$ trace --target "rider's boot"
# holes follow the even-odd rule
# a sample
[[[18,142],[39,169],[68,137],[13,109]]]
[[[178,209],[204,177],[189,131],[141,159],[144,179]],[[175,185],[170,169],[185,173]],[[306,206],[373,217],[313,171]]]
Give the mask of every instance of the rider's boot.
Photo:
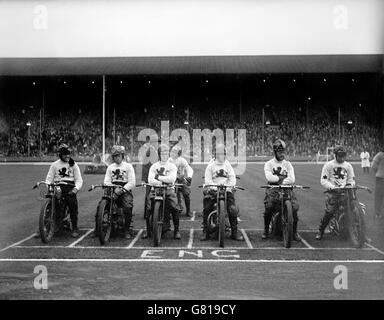
[[[317,240],[321,240],[323,237],[325,229],[329,222],[332,216],[332,213],[326,211],[324,216],[321,220],[318,232],[317,233],[315,239]]]
[[[132,235],[130,231],[130,227],[132,219],[132,209],[128,212],[124,214],[125,216],[124,234],[124,238],[128,240],[132,239]]]
[[[146,231],[145,229],[141,237],[143,239],[147,239],[151,237],[151,231],[149,218],[150,220],[151,218],[150,208],[146,207],[145,214],[145,218],[144,216],[146,223]]]
[[[192,215],[190,211],[190,200],[189,196],[186,196],[185,198],[186,214],[187,217],[192,217]]]
[[[321,240],[323,237],[324,231],[319,229],[319,230],[316,235],[315,239],[317,240]]]
[[[77,214],[73,214],[71,215],[72,229],[71,235],[73,238],[77,238],[80,235],[77,224]]]
[[[203,223],[203,233],[201,237],[200,236],[200,241],[204,241],[209,240],[209,235],[207,227],[207,223],[205,220]]]
[[[244,241],[244,237],[238,232],[237,221],[237,215],[235,216],[230,216],[229,219],[230,224],[231,228],[231,239],[239,241]]]
[[[149,237],[149,235],[147,231],[144,231],[141,237],[141,239],[148,239]]]
[[[177,225],[173,228],[175,228],[174,231],[174,239],[179,240],[181,239],[181,235],[179,231],[179,226]]]
[[[98,227],[97,226],[97,213],[99,209],[99,205],[98,205],[95,216],[95,227],[93,233],[93,237],[98,237],[98,233],[97,231]]]
[[[147,239],[151,237],[152,236],[151,231],[149,227],[148,222],[147,223],[146,231],[145,229],[141,237],[143,239]]]
[[[232,226],[231,229],[232,230],[231,235],[231,239],[239,241],[244,241],[244,237],[238,232],[238,230],[237,226]]]
[[[207,228],[203,229],[203,233],[201,237],[200,236],[200,241],[205,241],[209,240],[209,236],[207,230],[205,229]]]
[[[364,241],[369,244],[370,243],[372,242],[372,239],[367,236],[366,223],[364,219],[363,218],[362,224],[362,228],[364,236]]]
[[[200,241],[204,241],[209,240],[209,235],[207,225],[208,224],[207,219],[208,217],[204,212],[203,210],[203,225],[202,223],[203,229],[203,233],[201,237],[200,236]]]
[[[269,237],[269,228],[270,220],[269,215],[268,217],[266,213],[264,213],[264,231],[261,238],[264,240],[268,239]]]
[[[181,236],[179,230],[179,220],[180,210],[176,210],[172,212],[172,216],[174,228],[174,239],[179,240],[181,239]]]
[[[296,220],[294,220],[293,223],[293,240],[298,241],[296,242],[300,242],[301,240],[301,239],[298,233],[297,232],[297,225],[298,221]]]
[[[323,225],[323,220],[322,220],[320,225],[319,228],[319,229],[315,237],[316,240],[321,240],[323,238],[325,227]]]
[[[76,227],[78,226],[74,227],[73,227],[71,235],[71,237],[75,238],[79,237],[80,233],[79,234],[79,229]]]

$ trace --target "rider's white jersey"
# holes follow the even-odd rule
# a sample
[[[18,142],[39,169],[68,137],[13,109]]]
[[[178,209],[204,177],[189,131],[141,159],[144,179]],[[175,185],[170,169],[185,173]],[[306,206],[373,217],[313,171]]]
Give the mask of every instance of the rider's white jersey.
[[[205,184],[210,185],[215,185],[224,184],[232,186],[236,186],[236,178],[235,173],[231,165],[227,159],[222,163],[216,160],[207,166],[205,173]]]
[[[113,163],[107,168],[104,180],[104,184],[110,185],[111,184],[116,184],[123,185],[123,188],[128,191],[132,190],[136,183],[135,174],[133,166],[129,163],[123,161],[118,165],[117,163]]]
[[[177,168],[177,176],[179,177],[182,175],[187,178],[187,177],[192,178],[194,172],[192,168],[188,163],[186,159],[180,156],[179,157],[175,159],[171,158],[169,158],[169,162],[173,163]]]
[[[355,176],[354,171],[352,166],[349,162],[345,161],[342,163],[338,163],[335,159],[324,164],[321,175],[321,179],[320,181],[322,186],[326,189],[331,189],[335,187],[343,187],[347,184],[355,185]]]
[[[272,184],[276,184],[279,180],[279,176],[286,176],[282,183],[286,185],[295,183],[295,175],[294,170],[292,164],[288,161],[286,160],[278,161],[275,157],[265,163],[264,168],[265,177],[266,177],[268,183]]]
[[[82,188],[83,181],[79,167],[76,162],[73,166],[70,166],[68,162],[65,162],[60,159],[51,164],[50,168],[46,177],[46,183],[50,184],[54,182],[64,182],[73,183],[78,191]]]
[[[174,184],[176,180],[177,176],[177,169],[175,165],[168,160],[164,162],[159,161],[153,164],[150,169],[149,172],[148,179],[148,183],[154,185],[162,185],[163,183],[170,184]],[[158,180],[154,178],[158,173]]]

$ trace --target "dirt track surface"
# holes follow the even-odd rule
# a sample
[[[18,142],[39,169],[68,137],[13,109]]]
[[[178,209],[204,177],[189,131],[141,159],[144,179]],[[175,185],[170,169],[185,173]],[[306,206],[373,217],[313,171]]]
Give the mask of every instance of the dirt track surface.
[[[384,223],[373,219],[373,195],[359,191],[359,200],[367,205],[368,233],[373,242],[362,249],[355,249],[347,242],[328,235],[321,242],[314,240],[315,231],[323,214],[324,194],[319,182],[321,166],[313,164],[294,164],[297,183],[310,186],[312,190],[296,193],[300,203],[299,220],[299,232],[304,241],[293,244],[292,249],[284,249],[279,239],[261,240],[262,218],[264,191],[258,187],[264,184],[263,167],[260,163],[247,164],[247,171],[237,183],[247,189],[235,195],[241,211],[239,226],[247,236],[249,241],[238,242],[227,239],[225,249],[219,249],[217,241],[200,242],[201,228],[202,192],[196,187],[202,183],[203,166],[194,166],[195,174],[192,187],[192,209],[195,213],[193,220],[183,217],[181,222],[182,240],[176,242],[168,233],[159,248],[153,248],[151,242],[137,237],[132,241],[115,238],[104,248],[92,237],[93,219],[100,192],[86,192],[90,185],[102,182],[103,177],[96,175],[83,175],[84,185],[79,195],[79,225],[82,229],[82,238],[79,242],[65,234],[55,237],[50,244],[44,245],[39,238],[31,237],[38,229],[38,216],[41,203],[38,191],[32,189],[33,183],[45,177],[49,166],[17,165],[1,165],[0,198],[0,299],[74,299],[251,299],[384,299]],[[144,197],[142,188],[136,188],[134,192],[134,226],[136,236],[145,228],[142,213]],[[34,290],[33,281],[36,276],[33,272],[36,265],[44,265],[48,269],[48,290]],[[336,290],[333,284],[335,277],[334,268],[339,265],[346,266],[348,271],[348,290]],[[360,166],[354,166],[358,183],[373,188],[373,176],[363,174]]]

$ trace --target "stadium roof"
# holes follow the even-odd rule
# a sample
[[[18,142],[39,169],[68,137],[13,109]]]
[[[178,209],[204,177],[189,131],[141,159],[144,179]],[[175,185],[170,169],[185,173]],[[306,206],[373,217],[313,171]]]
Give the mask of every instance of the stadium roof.
[[[314,55],[296,56],[286,55],[282,56],[205,56],[183,57],[137,57],[97,58],[0,58],[0,75],[5,76],[87,75],[156,74],[199,74],[232,73],[236,74],[247,73],[358,73],[363,72],[384,73],[384,55]]]

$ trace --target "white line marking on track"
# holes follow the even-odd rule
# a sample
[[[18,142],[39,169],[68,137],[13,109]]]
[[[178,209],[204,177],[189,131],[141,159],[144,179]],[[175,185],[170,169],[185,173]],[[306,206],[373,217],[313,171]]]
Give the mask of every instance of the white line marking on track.
[[[249,238],[244,229],[240,229],[243,236],[246,242],[249,249],[253,249],[253,247],[251,243]]]
[[[187,247],[189,249],[191,249],[193,246],[194,230],[192,227],[190,230],[189,239],[189,241]]]
[[[192,213],[192,218],[191,216],[190,221],[195,221],[196,212],[195,209]]]
[[[249,228],[244,228],[245,231],[249,231],[262,232],[264,231],[264,229],[260,229],[256,228],[255,229]],[[319,230],[317,229],[305,229],[301,230],[298,230],[298,232],[316,232]]]
[[[2,252],[8,249],[18,245],[32,238],[38,234],[34,233],[33,234],[26,238],[21,240],[18,242],[12,244],[0,250],[0,252]]]
[[[288,249],[283,247],[261,247],[257,248],[241,247],[227,247],[224,249],[245,250],[250,250],[254,251],[261,250],[283,250],[287,252],[291,250],[317,250],[330,251],[334,250],[347,251],[349,250],[354,251],[377,251],[371,248],[362,248],[358,249],[354,248],[315,248],[311,249],[306,247],[304,248],[301,247],[299,248],[292,247]],[[129,247],[119,246],[76,246],[72,247],[64,246],[15,246],[11,248],[22,249],[99,249],[106,250],[104,249],[119,250],[126,249]],[[184,247],[157,247],[158,250],[184,250],[188,249],[199,250],[220,250],[220,247],[207,246],[209,247],[190,247],[192,248]],[[138,247],[131,247],[128,249],[146,250],[150,250],[155,248],[153,247],[140,246]]]
[[[136,236],[135,237],[131,242],[126,248],[129,249],[133,247],[134,245],[138,240],[142,233],[143,233],[144,229],[140,229]]]
[[[86,237],[93,231],[95,230],[93,229],[89,229],[84,235],[69,245],[67,246],[69,247],[73,247],[78,243],[80,242]]]
[[[364,244],[373,250],[383,255],[384,255],[384,252],[368,243],[366,243]]]
[[[31,259],[23,258],[1,258],[0,262],[145,262],[211,262],[228,262],[263,263],[366,263],[370,264],[377,263],[384,263],[384,260],[304,260],[278,260],[256,259],[251,260],[229,259],[164,259],[152,259],[148,258],[138,259],[97,259],[99,258],[91,259],[73,259],[51,258],[35,258]]]
[[[62,248],[66,248],[71,249],[75,248],[75,249],[79,248],[83,248],[82,246],[78,246],[72,247],[61,245],[63,246],[57,245],[59,246],[54,246],[44,245],[46,246],[41,245],[39,246],[15,246],[11,248],[24,249],[29,249],[27,248],[34,249],[47,249]]]
[[[300,238],[302,243],[308,247],[310,249],[316,249],[310,245],[309,244],[299,233]]]

